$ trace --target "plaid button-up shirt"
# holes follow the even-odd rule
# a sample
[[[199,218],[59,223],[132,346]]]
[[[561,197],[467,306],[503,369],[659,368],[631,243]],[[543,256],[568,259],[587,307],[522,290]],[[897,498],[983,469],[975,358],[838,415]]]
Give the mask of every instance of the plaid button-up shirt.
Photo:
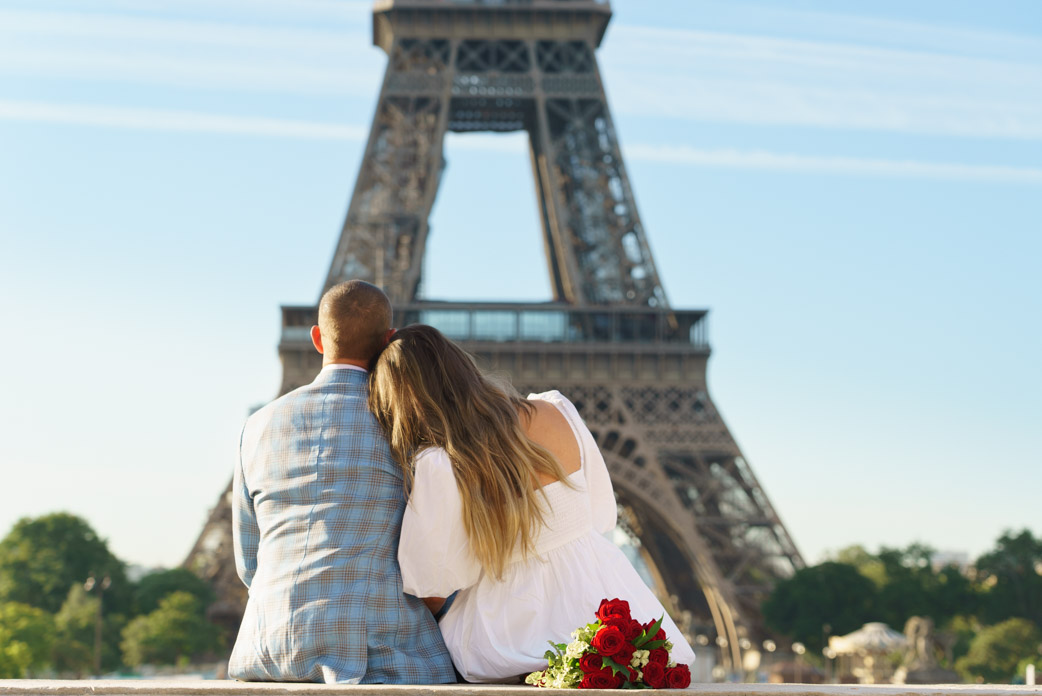
[[[414,684],[455,682],[452,664],[433,617],[420,600],[404,594],[396,555],[405,502],[401,472],[379,427],[367,407],[367,375],[364,371],[326,368],[313,383],[285,395],[251,416],[243,429],[233,489],[233,534],[238,574],[249,589],[249,600],[229,664],[229,676],[243,680]]]

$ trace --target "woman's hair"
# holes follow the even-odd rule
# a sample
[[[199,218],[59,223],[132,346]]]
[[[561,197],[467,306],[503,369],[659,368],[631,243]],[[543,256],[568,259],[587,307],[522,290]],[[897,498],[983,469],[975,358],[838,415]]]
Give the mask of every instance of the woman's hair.
[[[393,454],[405,472],[407,489],[412,486],[412,458],[425,447],[443,447],[451,462],[462,501],[463,522],[473,552],[487,573],[498,579],[517,548],[524,554],[532,552],[535,534],[544,520],[538,503],[539,473],[569,483],[560,464],[547,450],[528,439],[521,426],[520,415],[531,416],[536,408],[507,385],[494,382],[480,372],[470,355],[430,326],[415,325],[400,329],[375,362],[370,378],[370,408],[387,434]]]

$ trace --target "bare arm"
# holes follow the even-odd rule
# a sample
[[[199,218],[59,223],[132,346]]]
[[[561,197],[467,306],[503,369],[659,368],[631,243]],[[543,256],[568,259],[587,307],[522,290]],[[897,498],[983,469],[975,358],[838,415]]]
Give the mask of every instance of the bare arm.
[[[432,613],[436,615],[441,609],[445,603],[445,598],[431,597],[426,598],[421,599]]]

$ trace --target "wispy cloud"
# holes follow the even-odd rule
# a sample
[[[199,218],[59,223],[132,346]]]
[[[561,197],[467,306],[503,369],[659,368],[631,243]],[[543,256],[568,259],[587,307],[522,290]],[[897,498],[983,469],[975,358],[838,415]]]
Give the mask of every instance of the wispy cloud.
[[[79,12],[47,12],[0,9],[0,27],[5,35],[115,40],[142,43],[166,42],[216,45],[231,48],[261,48],[280,52],[286,50],[328,53],[338,53],[354,48],[369,49],[368,43],[353,41],[354,33],[345,41],[345,26],[337,26],[336,30],[324,29],[274,27],[236,23]],[[358,31],[368,29],[363,25],[359,25]]]
[[[253,55],[215,56],[192,53],[159,52],[145,48],[132,49],[15,47],[0,44],[0,74],[42,76],[99,82],[128,82],[153,86],[159,85],[212,90],[290,94],[376,96],[382,73],[380,66],[370,70],[352,70],[347,62],[338,59],[334,64],[300,60],[288,55],[279,60],[259,60]]]
[[[741,34],[622,26],[604,48],[605,77],[619,112],[646,115],[655,113],[681,119],[887,131],[907,133],[1042,140],[1042,62],[1020,62]]]
[[[248,16],[255,18],[276,18],[283,22],[299,23],[353,20],[366,17],[372,9],[372,0],[103,0],[93,5],[101,12],[121,12],[134,15],[191,16],[198,14],[209,17],[216,15]],[[54,9],[69,9],[79,11],[85,9],[82,0],[48,0],[47,6]],[[19,5],[39,11],[40,0],[6,0],[10,6]]]
[[[623,148],[627,160],[677,164],[700,167],[818,174],[991,182],[1015,184],[1042,185],[1042,169],[1036,168],[792,154],[757,150],[753,151],[633,144]],[[369,129],[358,125],[342,125],[294,120],[223,115],[198,112],[0,100],[0,120],[113,128],[143,131],[271,137],[298,139],[363,142]],[[449,155],[457,149],[517,153],[525,148],[521,140],[488,134],[451,135],[447,148]]]
[[[626,158],[631,159],[717,168],[831,174],[1007,183],[1042,185],[1042,168],[999,166],[831,156],[817,156],[781,153],[758,150],[744,151],[729,149],[704,150],[684,146],[668,147],[635,144],[624,148]]]
[[[368,135],[368,129],[360,126],[329,124],[281,119],[222,115],[178,110],[169,110],[0,100],[0,120],[39,123],[88,126],[146,131],[273,137],[307,139],[360,141]]]
[[[931,35],[929,26],[847,18],[836,22],[850,35],[859,25],[868,38],[878,40],[888,27],[912,40],[918,30],[937,44],[953,47],[959,38],[976,39],[977,55],[874,46],[826,39],[792,38],[745,33],[615,25],[600,54],[613,106],[619,113],[684,120],[973,137],[1042,140],[1042,51],[1032,47],[1041,42],[1020,38],[1018,51],[999,53],[1000,36],[939,28]],[[324,28],[290,28],[236,23],[79,12],[0,11],[0,72],[10,75],[276,93],[348,96],[371,99],[375,95],[386,59],[371,44],[366,20],[371,6],[363,2],[349,5],[351,21]],[[329,11],[336,3],[311,0],[314,11]],[[291,7],[289,0],[271,0],[259,6]],[[219,8],[237,7],[236,0],[221,0]],[[176,6],[156,0],[142,6]],[[994,57],[980,54],[985,48],[996,51]]]
[[[1037,36],[940,22],[925,22],[840,12],[810,11],[757,3],[731,0],[687,0],[686,4],[702,28],[718,31],[738,30],[746,33],[838,42],[845,44],[892,48],[901,48],[945,54],[1038,62],[1042,57],[1042,43]],[[712,26],[708,26],[707,18],[712,18]]]
[[[364,29],[295,29],[219,22],[104,14],[0,10],[0,74],[225,90],[301,94],[373,96],[379,85],[384,63],[381,52],[364,39]]]

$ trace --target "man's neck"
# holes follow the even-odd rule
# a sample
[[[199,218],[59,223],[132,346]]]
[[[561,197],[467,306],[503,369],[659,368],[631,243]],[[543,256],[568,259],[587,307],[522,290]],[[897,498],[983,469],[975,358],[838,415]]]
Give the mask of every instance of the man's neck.
[[[347,359],[323,359],[323,367],[330,365],[347,365],[357,367],[366,370],[368,369],[368,362],[359,360]]]

